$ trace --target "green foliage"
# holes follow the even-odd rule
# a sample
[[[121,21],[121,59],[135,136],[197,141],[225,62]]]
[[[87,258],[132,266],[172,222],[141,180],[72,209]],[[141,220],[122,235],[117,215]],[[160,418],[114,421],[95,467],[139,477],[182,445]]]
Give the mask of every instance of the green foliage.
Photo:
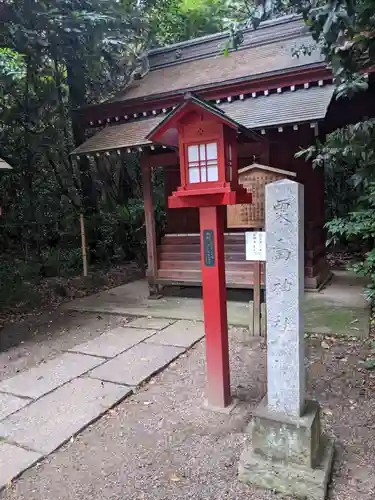
[[[276,18],[287,14],[298,13],[301,11],[303,3],[296,0],[245,0],[236,3],[236,8],[232,10],[231,21],[229,25],[229,35],[227,43],[225,47],[224,52],[227,56],[229,48],[236,49],[243,43],[243,31],[251,27],[255,29],[259,26],[260,22],[264,21],[271,18]]]
[[[297,153],[297,157],[304,156],[307,160],[311,160],[313,167],[324,167],[325,177],[325,189],[326,219],[338,218],[355,209],[366,185],[372,179],[375,166],[375,153],[374,149],[375,139],[375,120],[367,120],[335,131],[328,135],[324,143],[320,142],[304,151]]]
[[[233,6],[226,0],[144,0],[65,0],[8,0],[0,10],[0,156],[13,165],[13,171],[0,173],[0,202],[3,214],[0,220],[0,308],[18,302],[25,294],[32,298],[35,285],[44,277],[69,276],[80,273],[82,268],[79,214],[84,213],[89,266],[101,267],[135,258],[144,266],[146,252],[144,218],[139,162],[138,157],[124,154],[89,160],[85,157],[77,161],[68,156],[75,145],[87,139],[75,109],[107,99],[125,87],[136,64],[137,57],[152,43],[173,42],[221,30]],[[165,225],[163,174],[158,170],[154,175],[156,225],[159,238]]]
[[[328,135],[325,141],[300,152],[298,156],[303,156],[312,161],[314,167],[324,167],[327,179],[331,179],[331,198],[336,200],[335,210],[332,211],[333,218],[327,222],[326,226],[329,233],[328,244],[344,243],[348,244],[354,241],[363,250],[367,249],[362,262],[353,264],[352,269],[359,274],[370,278],[371,282],[366,291],[367,295],[372,301],[375,297],[375,167],[375,120],[367,120],[338,130]],[[333,182],[338,179],[342,179],[345,187],[341,191],[337,189],[338,185]]]
[[[184,41],[193,38],[221,31],[225,28],[229,20],[229,16],[233,11],[233,7],[228,0],[162,0],[161,5],[155,4],[155,7],[150,10],[149,14],[156,44],[161,45],[169,44]]]
[[[8,48],[0,48],[0,74],[3,80],[7,77],[14,81],[20,80],[26,76],[26,68],[24,58],[24,56]]]
[[[140,255],[140,263],[144,258],[144,222],[138,159],[128,155],[105,157],[94,161],[84,158],[77,162],[68,156],[75,144],[83,142],[86,137],[75,112],[76,108],[108,98],[126,85],[139,55],[149,43],[150,33],[146,12],[155,3],[132,0],[69,0],[62,2],[55,0],[8,0],[6,10],[0,9],[0,58],[0,156],[13,165],[14,171],[0,173],[0,202],[3,214],[0,220],[0,285],[3,291],[9,290],[9,300],[0,296],[0,308],[9,303],[13,303],[43,277],[73,275],[81,272],[82,264],[79,216],[82,211],[85,216],[89,265],[101,267]]]
[[[35,290],[35,285],[39,282],[38,267],[35,263],[29,264],[17,259],[6,261],[3,258],[0,264],[0,299],[1,309],[6,309],[11,306],[18,306],[19,308],[37,305],[39,300],[38,295]]]

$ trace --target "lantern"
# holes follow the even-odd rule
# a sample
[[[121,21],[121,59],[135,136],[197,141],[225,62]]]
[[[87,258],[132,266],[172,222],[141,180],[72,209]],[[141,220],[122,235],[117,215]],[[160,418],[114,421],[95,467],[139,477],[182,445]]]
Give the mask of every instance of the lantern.
[[[250,132],[239,124],[231,119],[219,108],[188,94],[185,99],[184,103],[177,108],[160,124],[149,134],[148,139],[166,145],[178,148],[179,152],[181,184],[168,200],[169,208],[209,206],[213,206],[251,202],[251,196],[243,187],[238,184],[237,163],[237,135],[239,131]]]

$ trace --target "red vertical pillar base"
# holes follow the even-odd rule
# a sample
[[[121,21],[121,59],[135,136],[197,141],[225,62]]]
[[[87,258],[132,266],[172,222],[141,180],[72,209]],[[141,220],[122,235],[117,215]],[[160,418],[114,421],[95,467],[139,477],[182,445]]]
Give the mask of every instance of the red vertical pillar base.
[[[225,272],[224,243],[224,228],[225,206],[218,206],[214,207],[200,207],[201,259],[204,317],[206,348],[207,383],[207,403],[214,407],[226,407],[231,404],[228,336]]]

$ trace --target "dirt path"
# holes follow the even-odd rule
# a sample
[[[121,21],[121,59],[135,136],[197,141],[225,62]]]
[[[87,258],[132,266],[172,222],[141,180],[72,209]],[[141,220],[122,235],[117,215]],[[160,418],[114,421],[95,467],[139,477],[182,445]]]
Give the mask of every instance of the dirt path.
[[[65,349],[96,336],[110,328],[121,324],[127,319],[114,316],[81,313],[63,312],[59,310],[59,306],[75,298],[79,298],[115,287],[143,277],[143,272],[135,262],[128,262],[105,271],[90,272],[88,277],[77,276],[68,278],[53,278],[41,280],[34,292],[39,296],[39,305],[36,309],[32,304],[19,304],[6,311],[0,310],[0,379],[7,378],[42,361],[55,356]]]
[[[116,315],[101,315],[94,313],[72,312],[63,312],[56,310],[28,316],[20,323],[7,325],[0,333],[0,380],[12,377],[18,373],[56,356],[65,350],[96,337],[108,330],[127,323],[127,318]]]
[[[236,329],[231,331],[231,347],[232,387],[241,402],[231,417],[208,412],[202,409],[205,379],[204,348],[202,343],[178,360],[133,396],[110,412],[71,442],[26,473],[9,489],[0,494],[1,500],[113,500],[117,499],[138,500],[242,500],[247,497],[256,500],[268,500],[280,498],[271,493],[253,489],[239,483],[236,477],[237,462],[246,440],[246,427],[251,417],[251,410],[263,396],[265,389],[265,349],[256,339],[248,344],[240,343],[244,335]],[[336,439],[337,451],[329,496],[330,500],[373,500],[375,493],[375,467],[373,459],[375,452],[375,379],[373,374],[365,370],[361,362],[367,355],[367,347],[357,341],[326,340],[322,347],[320,339],[311,339],[309,343],[309,395],[321,402],[323,426]],[[83,314],[72,318],[70,341],[77,335],[77,328],[81,328],[88,336],[99,327],[98,321],[108,322],[110,318],[96,320],[92,315],[82,326]],[[59,329],[49,349],[61,344],[63,334]]]

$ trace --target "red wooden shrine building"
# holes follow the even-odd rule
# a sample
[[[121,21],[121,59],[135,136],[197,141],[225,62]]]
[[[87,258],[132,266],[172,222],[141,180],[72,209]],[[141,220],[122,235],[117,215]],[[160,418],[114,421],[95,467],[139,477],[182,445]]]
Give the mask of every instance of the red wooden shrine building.
[[[325,255],[324,212],[324,176],[322,170],[313,170],[310,164],[294,157],[297,151],[314,143],[315,139],[340,126],[367,116],[375,116],[375,104],[368,92],[350,101],[335,101],[331,73],[327,68],[318,48],[307,55],[294,55],[300,47],[313,43],[306,28],[298,17],[289,16],[264,23],[256,30],[246,30],[241,48],[225,57],[222,50],[228,34],[217,34],[150,51],[147,56],[147,72],[135,74],[127,88],[113,100],[78,111],[82,126],[98,131],[72,153],[78,156],[84,154],[95,158],[135,152],[141,155],[144,203],[146,220],[148,260],[148,277],[151,291],[161,284],[201,285],[198,209],[194,208],[167,209],[166,232],[159,244],[156,240],[152,191],[152,169],[163,168],[166,200],[181,184],[178,160],[178,129],[169,129],[162,146],[147,139],[184,101],[187,95],[237,125],[237,156],[230,160],[238,171],[238,179],[253,195],[253,204],[228,206],[225,231],[226,287],[251,288],[253,283],[253,264],[245,260],[245,231],[261,229],[264,224],[264,184],[287,176],[305,185],[305,284],[307,289],[317,288],[330,276]],[[205,181],[214,181],[217,152],[210,145],[202,153],[194,150],[192,161],[205,164]],[[201,182],[202,170],[192,169],[188,181],[192,184]]]

